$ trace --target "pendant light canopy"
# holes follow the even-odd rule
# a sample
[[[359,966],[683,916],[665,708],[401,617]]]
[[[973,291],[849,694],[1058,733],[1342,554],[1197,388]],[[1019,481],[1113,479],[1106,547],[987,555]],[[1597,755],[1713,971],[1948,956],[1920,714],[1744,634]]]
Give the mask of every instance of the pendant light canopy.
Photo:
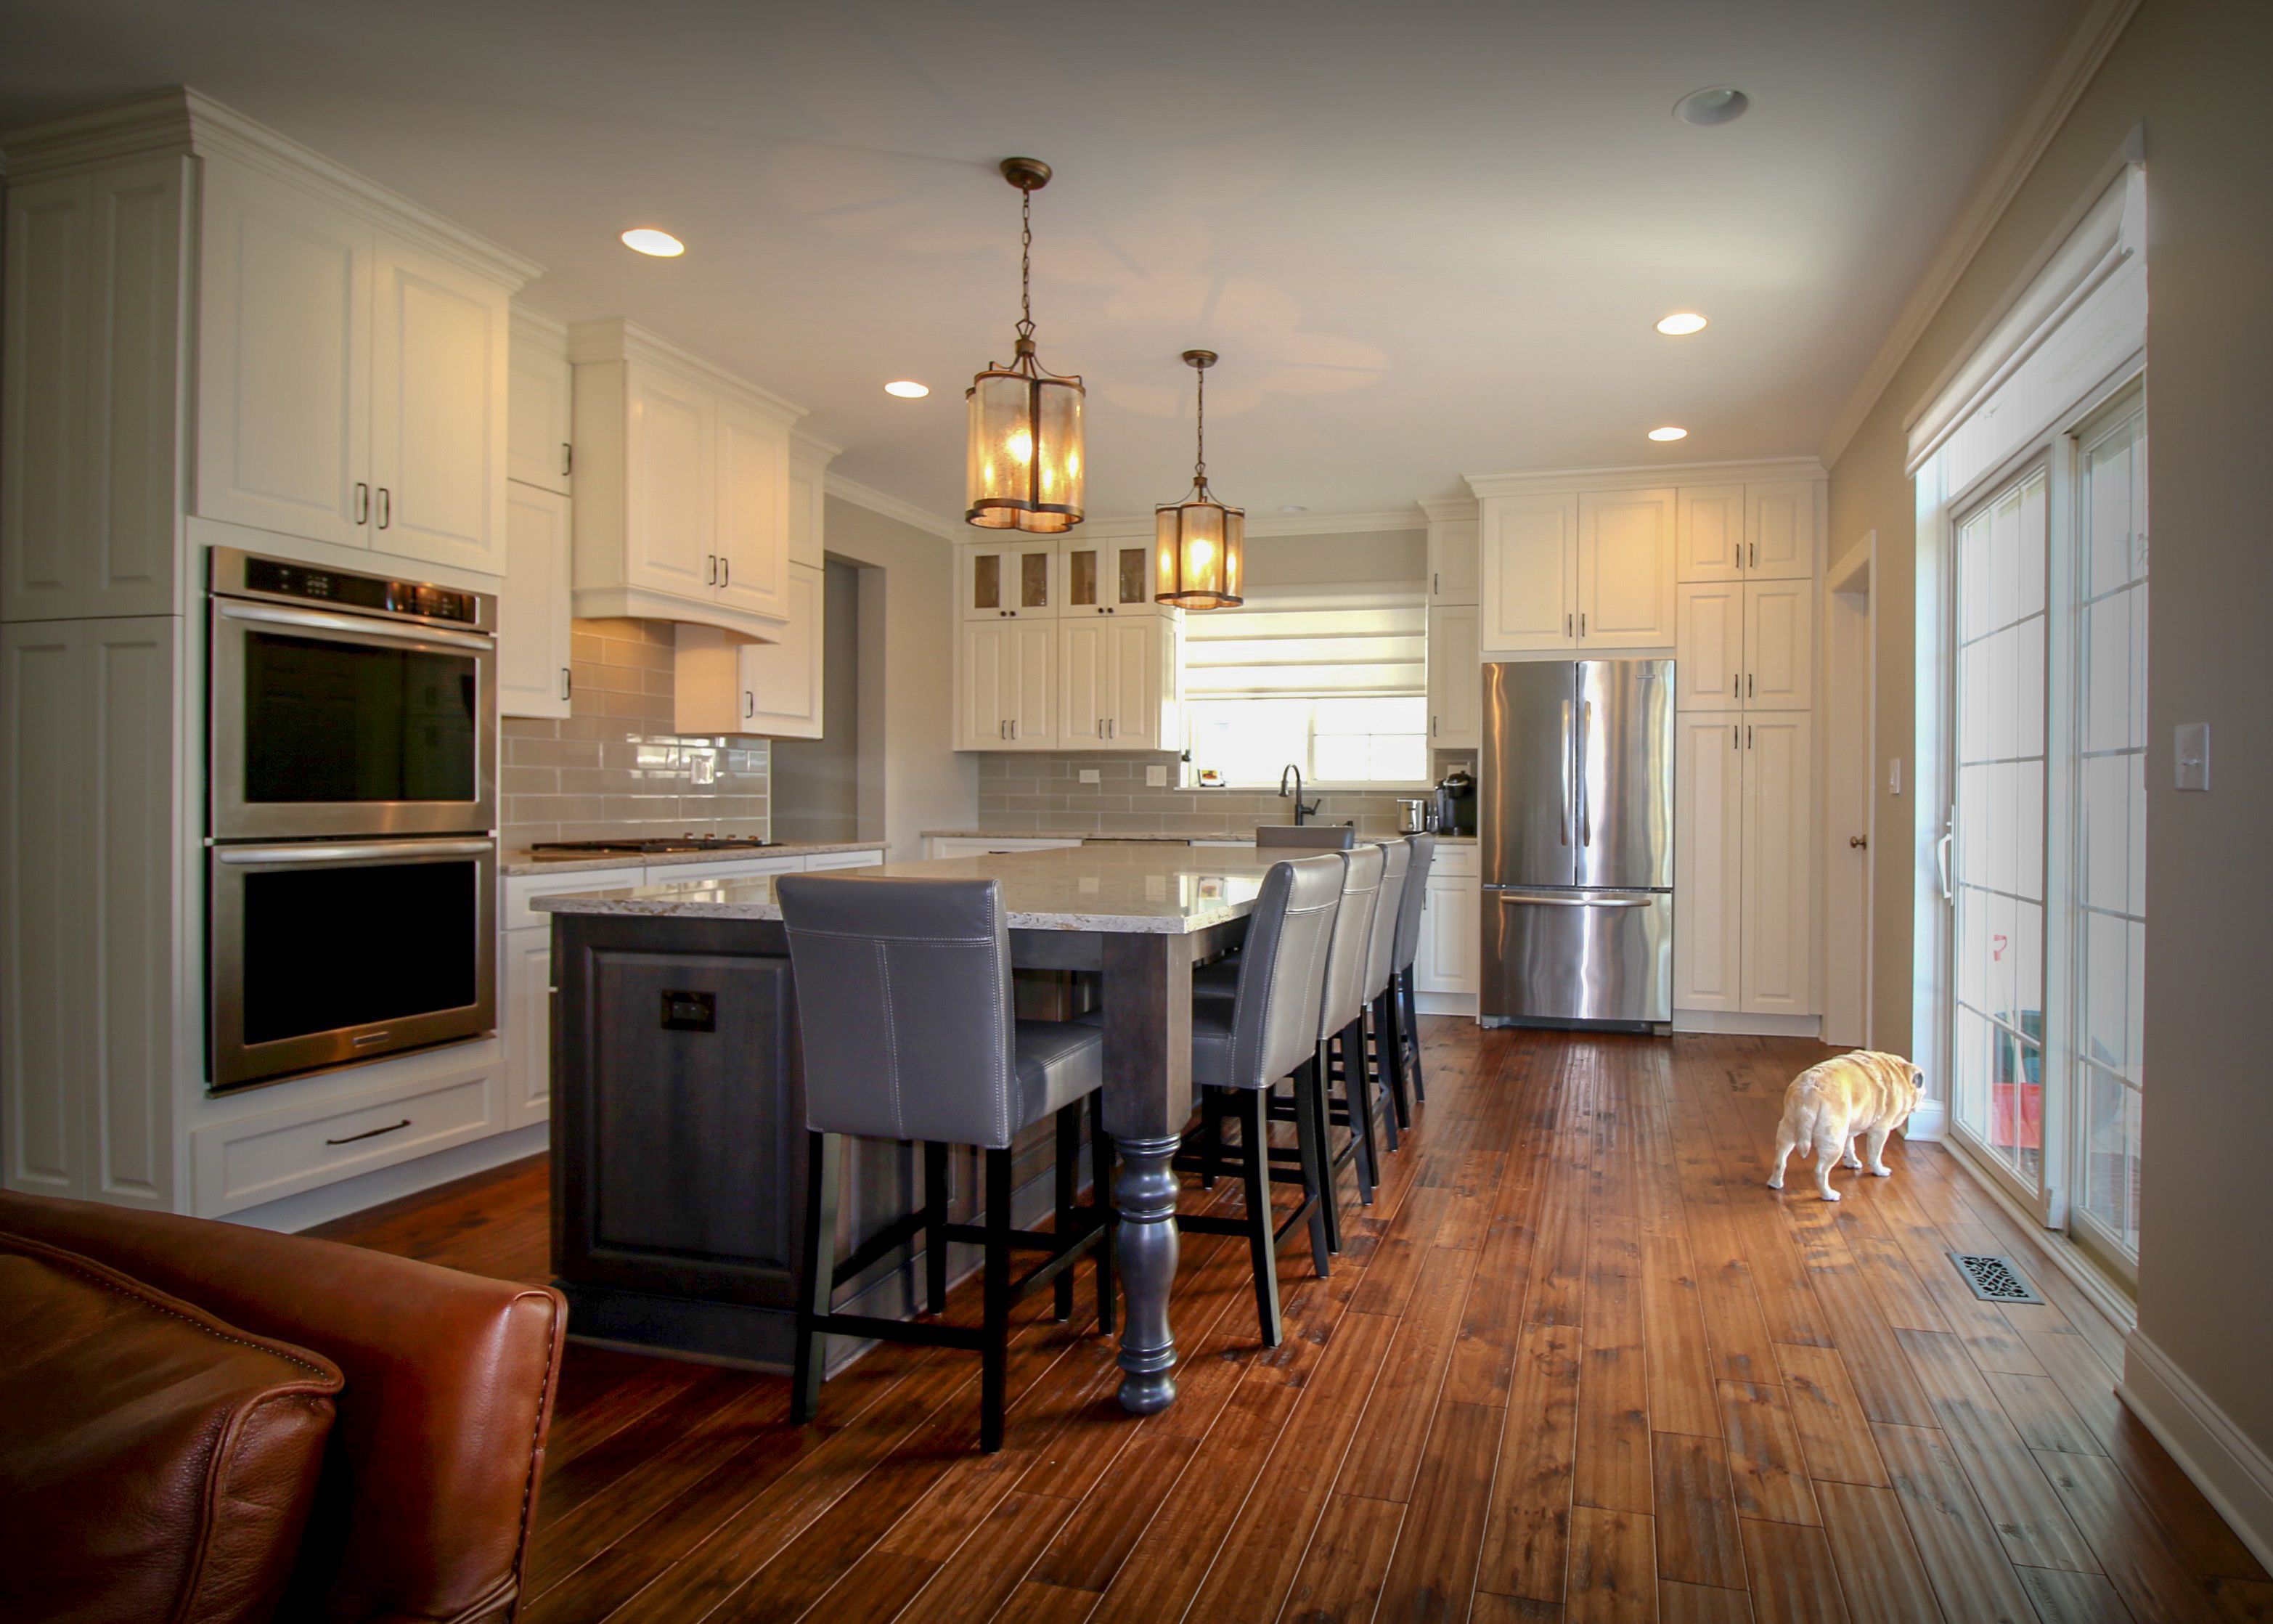
[[[1156,508],[1156,602],[1198,611],[1240,606],[1243,568],[1244,511],[1214,500],[1207,481],[1204,457],[1204,371],[1219,359],[1214,351],[1197,350],[1183,352],[1182,358],[1197,372],[1196,460],[1193,490],[1182,502]]]
[[[1084,521],[1084,385],[1079,376],[1059,376],[1043,369],[1037,359],[1031,309],[1031,198],[1051,177],[1050,166],[1036,159],[1013,156],[999,166],[1006,180],[1022,192],[1022,318],[1017,324],[1014,362],[1006,367],[993,365],[977,375],[968,392],[967,523],[981,528],[1061,534]]]

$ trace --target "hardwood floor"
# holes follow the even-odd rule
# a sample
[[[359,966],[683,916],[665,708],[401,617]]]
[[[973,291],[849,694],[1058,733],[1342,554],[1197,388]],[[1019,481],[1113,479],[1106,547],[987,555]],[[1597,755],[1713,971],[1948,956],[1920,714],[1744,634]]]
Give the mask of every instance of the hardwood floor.
[[[1781,1197],[1760,1184],[1784,1083],[1827,1051],[1797,1041],[1692,1036],[1666,1041],[1508,1031],[1426,1020],[1429,1098],[1370,1209],[1347,1197],[1347,1254],[1323,1282],[1296,1246],[1282,1255],[1288,1338],[1274,1351],[1257,1346],[1243,1242],[1187,1236],[1175,1299],[1181,1401],[1144,1421],[1118,1411],[1112,1343],[1046,1321],[1047,1293],[1026,1304],[1011,1357],[1009,1446],[994,1457],[976,1454],[978,1361],[938,1350],[879,1348],[826,1387],[818,1424],[789,1428],[786,1380],[571,1345],[551,1437],[524,1621],[654,1620],[1337,1621],[1839,1620],[1869,1623],[2273,1619],[2273,1582],[2112,1393],[2119,1336],[1939,1147],[1892,1145],[1892,1179],[1840,1174],[1842,1203],[1820,1203],[1803,1167]],[[327,1227],[331,1237],[515,1280],[544,1278],[545,1179],[542,1158]],[[2049,1301],[2002,1308],[1973,1299],[1943,1254],[1952,1248],[2012,1252]],[[1235,1212],[1234,1185],[1186,1201]]]

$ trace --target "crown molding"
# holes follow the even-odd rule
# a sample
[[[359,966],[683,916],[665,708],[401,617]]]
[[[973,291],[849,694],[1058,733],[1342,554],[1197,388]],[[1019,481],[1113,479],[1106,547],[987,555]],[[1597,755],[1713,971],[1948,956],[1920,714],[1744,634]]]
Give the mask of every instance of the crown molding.
[[[540,345],[550,354],[565,360],[567,355],[568,334],[567,324],[554,318],[529,309],[515,301],[510,309],[510,325],[514,337]]]
[[[789,440],[792,456],[799,460],[824,467],[843,453],[844,447],[826,441],[803,430],[793,430]]]
[[[1664,485],[1777,480],[1819,480],[1827,477],[1823,464],[1812,456],[1791,457],[1479,473],[1463,476],[1478,498],[1566,491],[1581,487],[1590,490],[1641,489]]]
[[[848,502],[949,542],[965,539],[969,527],[932,513],[829,470],[824,476],[824,493]],[[1002,532],[974,532],[970,539],[982,534],[999,534]]]
[[[1250,539],[1290,537],[1414,533],[1426,530],[1427,519],[1415,508],[1336,515],[1318,514],[1259,516],[1249,512],[1243,534]],[[1102,539],[1153,538],[1157,530],[1153,512],[1090,516],[1076,530],[1066,533],[1068,540],[1084,535]]]
[[[634,362],[671,371],[701,387],[724,393],[790,425],[805,417],[808,410],[636,323],[619,317],[574,322],[568,327],[568,355],[574,364]]]
[[[544,274],[543,266],[463,227],[186,86],[175,86],[149,95],[19,126],[0,135],[11,184],[182,152],[231,162],[273,178],[335,199],[342,195],[396,234],[516,290]]]
[[[1472,495],[1465,498],[1440,499],[1422,499],[1419,504],[1431,525],[1475,522],[1480,515],[1475,498]]]
[[[2131,20],[2141,0],[2088,0],[2053,52],[1997,151],[1982,172],[1879,348],[1833,421],[1818,456],[1826,466],[1836,462],[1959,282]]]

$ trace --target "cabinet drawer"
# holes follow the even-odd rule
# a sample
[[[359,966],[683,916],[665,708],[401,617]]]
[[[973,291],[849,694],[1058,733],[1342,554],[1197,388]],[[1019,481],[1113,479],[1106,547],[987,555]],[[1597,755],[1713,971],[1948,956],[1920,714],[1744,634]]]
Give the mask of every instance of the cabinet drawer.
[[[1458,844],[1441,840],[1434,848],[1429,878],[1432,881],[1444,877],[1474,878],[1480,873],[1478,847],[1473,843]]]
[[[504,882],[504,905],[500,911],[499,929],[503,930],[551,926],[551,915],[532,908],[532,900],[538,897],[636,887],[648,883],[640,866],[617,868],[581,870],[572,873],[507,876]]]
[[[938,859],[1005,853],[1025,851],[1077,847],[1084,843],[1078,838],[990,838],[975,837],[933,837],[929,842],[929,856]]]
[[[218,1216],[488,1136],[504,1129],[500,1064],[474,1073],[402,1082],[356,1095],[263,1114],[194,1130],[190,1136],[198,1215]]]
[[[811,872],[880,866],[885,861],[883,853],[876,851],[858,851],[854,852],[820,853],[807,856],[804,861],[805,871]]]
[[[656,885],[712,882],[805,871],[806,859],[794,856],[658,865],[647,868],[643,884]]]

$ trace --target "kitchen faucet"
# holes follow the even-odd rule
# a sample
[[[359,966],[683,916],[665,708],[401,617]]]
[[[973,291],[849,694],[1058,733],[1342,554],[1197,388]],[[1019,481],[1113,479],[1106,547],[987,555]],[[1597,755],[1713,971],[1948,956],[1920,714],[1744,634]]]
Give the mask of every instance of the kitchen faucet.
[[[1302,778],[1299,765],[1289,763],[1283,771],[1279,793],[1282,798],[1288,796],[1287,776],[1292,775],[1294,785],[1292,794],[1294,802],[1294,824],[1302,827],[1307,816],[1316,814],[1319,809],[1318,803],[1305,803],[1302,799]]]

